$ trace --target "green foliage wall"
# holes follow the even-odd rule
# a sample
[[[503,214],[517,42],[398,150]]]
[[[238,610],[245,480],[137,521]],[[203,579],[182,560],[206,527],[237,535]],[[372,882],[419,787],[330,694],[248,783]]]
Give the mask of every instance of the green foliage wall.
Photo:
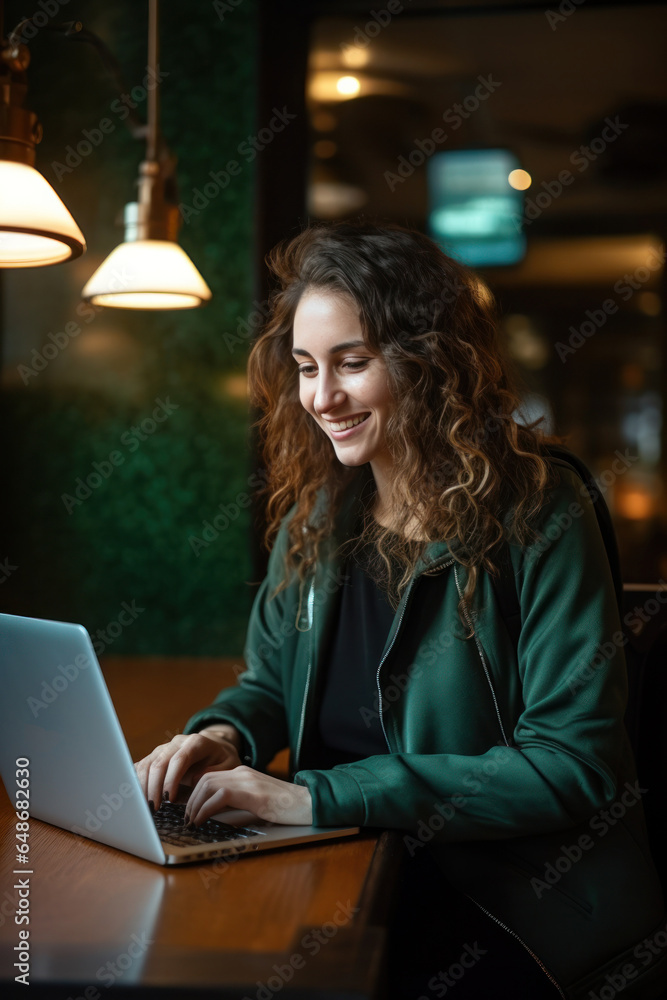
[[[94,49],[41,28],[32,41],[27,106],[38,113],[45,132],[36,163],[71,211],[87,238],[88,252],[78,261],[53,267],[2,271],[2,440],[4,559],[0,597],[2,611],[82,622],[109,653],[238,654],[252,597],[248,499],[258,484],[252,473],[244,376],[247,342],[233,335],[251,310],[251,272],[253,164],[237,150],[254,131],[256,0],[245,0],[225,13],[211,3],[162,3],[160,16],[161,122],[167,143],[177,156],[180,202],[189,209],[179,240],[213,291],[213,301],[201,310],[143,313],[81,306],[79,295],[83,284],[123,235],[118,223],[124,204],[135,198],[135,179],[145,148],[125,127],[122,104]],[[148,3],[129,0],[70,0],[53,21],[77,19],[101,36],[119,60],[138,113],[144,118]],[[225,186],[210,179],[235,158],[242,168]],[[25,6],[13,1],[5,5],[6,31],[21,19]]]

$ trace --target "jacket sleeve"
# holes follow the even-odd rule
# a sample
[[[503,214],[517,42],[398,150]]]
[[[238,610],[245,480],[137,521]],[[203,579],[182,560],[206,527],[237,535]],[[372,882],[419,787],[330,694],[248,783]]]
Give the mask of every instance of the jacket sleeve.
[[[212,705],[198,712],[187,722],[184,732],[191,733],[218,722],[231,723],[238,729],[244,740],[242,759],[261,770],[265,769],[278,751],[287,746],[288,736],[281,665],[281,640],[284,636],[287,597],[284,589],[274,596],[270,596],[284,573],[284,561],[288,537],[284,523],[271,553],[267,575],[256,595],[250,616],[244,653],[246,669],[240,676],[238,685],[222,690]],[[252,646],[248,639],[252,636]]]
[[[622,722],[626,693],[625,660],[616,600],[604,544],[591,501],[580,493],[580,480],[566,472],[539,516],[536,540],[524,548],[512,545],[512,558],[522,613],[522,627],[518,650],[518,672],[524,708],[511,721],[507,733],[509,745],[493,745],[478,756],[394,752],[335,767],[329,771],[300,771],[294,781],[307,786],[312,794],[314,822],[322,826],[344,823],[418,831],[425,822],[440,841],[497,839],[562,829],[576,825],[613,800],[626,746]],[[501,640],[498,627],[505,628],[498,614],[487,607],[480,607],[476,626],[485,641]],[[516,682],[517,665],[504,632],[506,652],[503,677]],[[486,580],[484,604],[492,601]]]

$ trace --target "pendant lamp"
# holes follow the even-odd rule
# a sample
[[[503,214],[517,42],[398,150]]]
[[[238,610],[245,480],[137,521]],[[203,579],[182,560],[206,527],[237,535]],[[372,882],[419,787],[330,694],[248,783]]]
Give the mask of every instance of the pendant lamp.
[[[31,57],[27,47],[19,42],[15,31],[8,40],[3,40],[2,20],[0,15],[0,268],[13,268],[43,266],[73,259],[82,255],[86,248],[84,237],[72,216],[53,188],[35,168],[35,146],[40,141],[42,132],[35,114],[23,107],[27,88],[26,71]]]
[[[191,260],[176,241],[180,222],[180,213],[174,199],[175,185],[174,169],[175,161],[166,148],[158,130],[159,90],[158,57],[158,0],[149,0],[148,71],[156,85],[148,93],[148,115],[146,159],[140,164],[137,201],[126,205],[124,215],[125,241],[115,248],[87,282],[81,297],[95,305],[148,310],[159,309],[185,309],[199,306],[211,299],[211,291]]]

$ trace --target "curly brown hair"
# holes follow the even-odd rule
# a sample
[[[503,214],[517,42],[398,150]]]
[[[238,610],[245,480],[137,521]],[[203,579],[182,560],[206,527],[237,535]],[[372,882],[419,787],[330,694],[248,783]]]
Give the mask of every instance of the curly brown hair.
[[[303,581],[316,561],[322,540],[332,535],[343,496],[359,470],[341,466],[330,440],[300,404],[298,370],[291,352],[294,314],[305,291],[322,290],[350,297],[357,306],[366,345],[384,360],[395,405],[386,427],[386,443],[393,459],[391,508],[396,518],[390,529],[367,517],[360,532],[386,566],[389,593],[396,604],[429,540],[447,541],[456,560],[468,569],[460,613],[469,608],[480,567],[495,573],[494,550],[503,537],[524,545],[533,535],[531,520],[543,504],[551,476],[539,442],[546,441],[534,424],[522,425],[514,417],[520,402],[502,351],[491,296],[473,272],[446,255],[428,236],[405,228],[358,223],[316,224],[276,247],[266,260],[278,284],[270,299],[270,315],[248,358],[251,400],[264,413],[258,423],[268,473],[267,544],[271,542],[289,509],[296,505],[288,526],[289,538],[284,585],[295,570]],[[327,498],[323,517],[315,513],[319,495]]]

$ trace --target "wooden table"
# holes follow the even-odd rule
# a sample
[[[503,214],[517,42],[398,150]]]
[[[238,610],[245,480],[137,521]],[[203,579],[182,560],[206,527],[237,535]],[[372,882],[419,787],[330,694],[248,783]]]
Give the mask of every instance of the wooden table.
[[[356,837],[263,853],[231,863],[225,859],[168,870],[32,819],[30,823],[30,857],[32,868],[30,910],[30,989],[13,982],[19,929],[14,922],[17,894],[14,887],[15,815],[3,789],[0,804],[0,988],[2,995],[99,1000],[116,993],[126,996],[226,998],[260,1000],[282,997],[373,998],[382,997],[382,967],[387,918],[401,858],[401,838],[386,832],[366,831]],[[229,660],[142,658],[107,658],[103,663],[105,676],[133,757],[137,759],[181,730],[190,714],[209,703],[219,689],[233,682],[240,666]],[[286,764],[281,756],[271,766],[279,774]]]

